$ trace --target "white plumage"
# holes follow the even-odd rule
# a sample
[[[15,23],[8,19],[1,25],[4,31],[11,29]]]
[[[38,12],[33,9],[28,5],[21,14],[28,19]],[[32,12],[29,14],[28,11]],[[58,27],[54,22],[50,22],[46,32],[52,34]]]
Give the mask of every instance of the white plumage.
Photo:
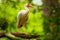
[[[28,3],[28,4],[25,5],[25,10],[22,10],[18,12],[17,18],[17,22],[18,28],[22,27],[22,25],[25,25],[24,27],[26,27],[26,20],[27,22],[29,10],[28,7],[34,7],[32,5]]]
[[[24,26],[28,18],[28,16],[27,12],[28,14],[27,10],[22,10],[18,12],[17,20],[18,26],[19,29],[23,24]]]

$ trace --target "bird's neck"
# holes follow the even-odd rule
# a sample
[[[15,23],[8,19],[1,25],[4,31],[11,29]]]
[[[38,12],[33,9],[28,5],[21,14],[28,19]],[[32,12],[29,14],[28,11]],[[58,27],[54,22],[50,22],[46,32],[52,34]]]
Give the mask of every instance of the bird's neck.
[[[25,9],[28,13],[29,12],[29,8],[26,6],[25,5]]]

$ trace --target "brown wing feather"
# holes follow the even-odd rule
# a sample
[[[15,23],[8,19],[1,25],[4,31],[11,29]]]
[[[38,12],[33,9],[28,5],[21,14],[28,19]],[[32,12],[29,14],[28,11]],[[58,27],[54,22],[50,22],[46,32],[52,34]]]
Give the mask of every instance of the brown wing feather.
[[[27,14],[22,15],[18,15],[21,16],[18,20],[18,28],[22,27],[22,24],[23,26],[26,22],[28,18],[28,12],[25,13]]]
[[[19,20],[18,24],[18,28],[22,27],[23,24],[24,26],[24,22],[25,24],[28,18],[29,17],[25,16],[20,19]]]

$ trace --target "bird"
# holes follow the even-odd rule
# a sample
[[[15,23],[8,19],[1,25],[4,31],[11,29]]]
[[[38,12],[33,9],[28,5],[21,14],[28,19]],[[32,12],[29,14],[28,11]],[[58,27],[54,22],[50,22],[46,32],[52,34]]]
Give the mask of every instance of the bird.
[[[34,6],[32,4],[28,3],[24,6],[25,9],[24,10],[20,10],[18,13],[17,17],[17,21],[18,29],[19,29],[24,25],[25,28],[27,28],[26,25],[27,20],[28,20],[29,8],[29,7],[34,8]]]

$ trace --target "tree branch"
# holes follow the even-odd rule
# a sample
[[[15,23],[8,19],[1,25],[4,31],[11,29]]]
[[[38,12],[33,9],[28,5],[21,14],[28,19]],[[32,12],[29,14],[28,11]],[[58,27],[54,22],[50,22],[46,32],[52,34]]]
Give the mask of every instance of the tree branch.
[[[41,35],[35,35],[27,34],[15,32],[14,33],[10,33],[13,35],[17,37],[25,38],[29,39],[33,38],[37,38]],[[0,38],[5,37],[6,37],[5,32],[0,32]]]

